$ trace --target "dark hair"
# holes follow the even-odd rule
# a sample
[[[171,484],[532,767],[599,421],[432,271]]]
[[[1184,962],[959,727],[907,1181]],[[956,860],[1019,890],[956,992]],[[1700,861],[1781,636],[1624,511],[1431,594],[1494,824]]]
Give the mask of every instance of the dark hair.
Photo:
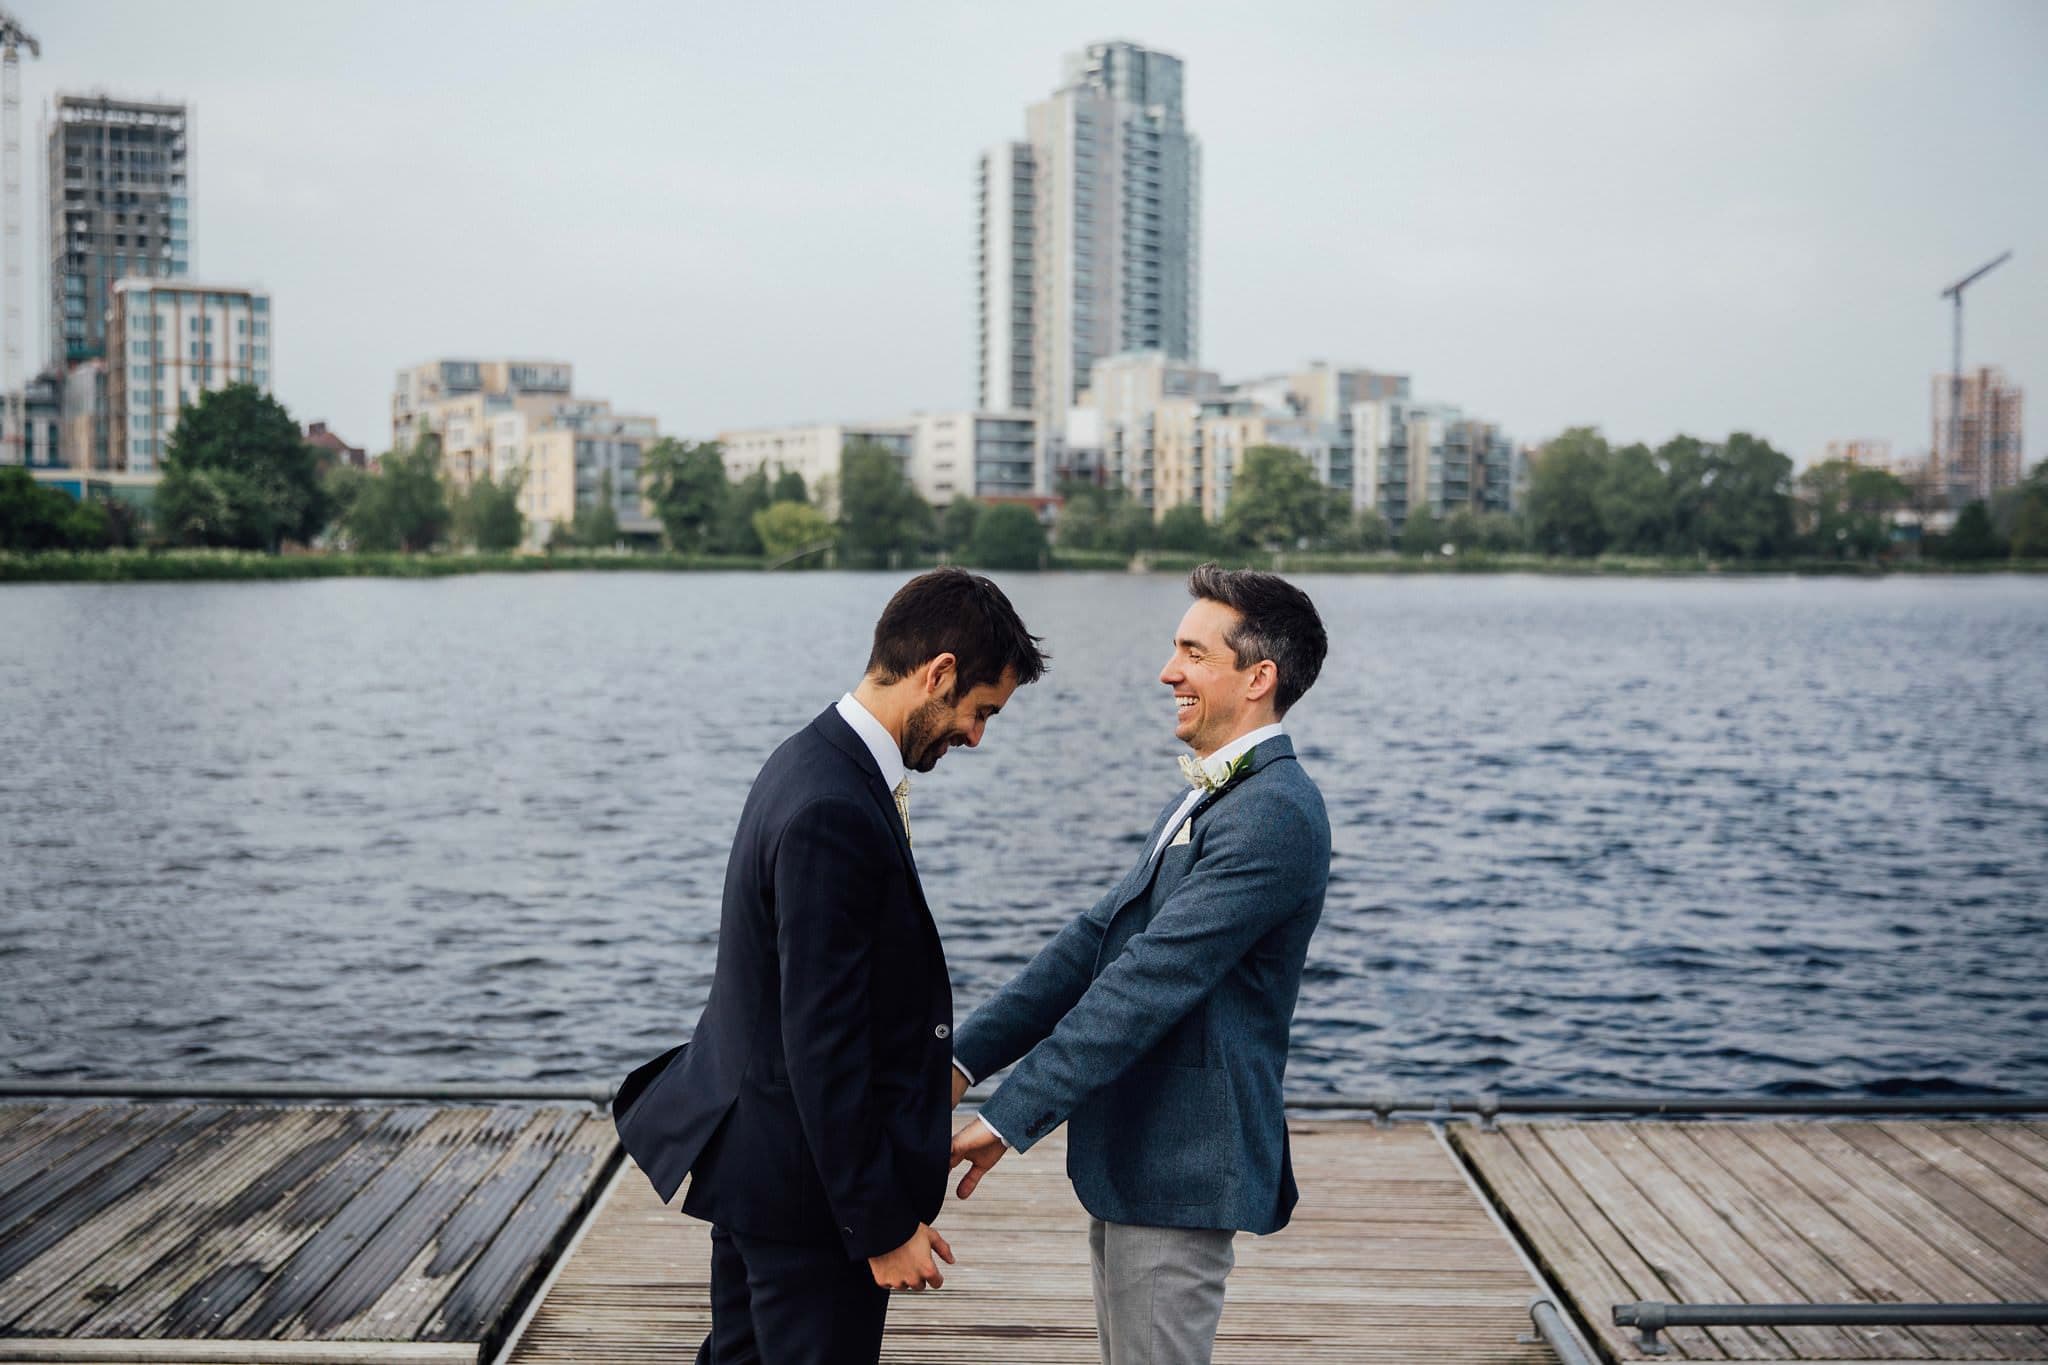
[[[1002,591],[989,579],[949,566],[920,574],[896,591],[877,622],[866,673],[887,684],[898,681],[942,653],[952,653],[957,661],[957,692],[961,696],[979,686],[1000,681],[1006,671],[1014,669],[1019,686],[1035,682],[1047,668],[1047,658]]]
[[[1241,622],[1225,633],[1225,643],[1232,649],[1238,669],[1247,669],[1263,659],[1276,664],[1275,714],[1283,716],[1315,682],[1327,652],[1327,635],[1310,597],[1277,574],[1250,570],[1228,571],[1206,562],[1190,573],[1189,590],[1193,597],[1219,602],[1238,612]]]

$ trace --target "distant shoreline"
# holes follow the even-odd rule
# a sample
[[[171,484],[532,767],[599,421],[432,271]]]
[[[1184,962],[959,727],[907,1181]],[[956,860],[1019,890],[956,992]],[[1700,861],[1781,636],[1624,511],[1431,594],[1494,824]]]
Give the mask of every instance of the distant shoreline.
[[[346,577],[431,578],[488,573],[583,572],[768,572],[762,558],[635,553],[509,554],[388,554],[310,553],[272,556],[251,552],[176,550],[0,554],[0,584],[75,582],[270,581]],[[1436,557],[1312,554],[1197,555],[1177,552],[1145,554],[1141,569],[1120,555],[1093,553],[1055,555],[1044,572],[1142,572],[1181,574],[1209,557],[1231,567],[1279,568],[1281,572],[1372,575],[1467,574],[1529,574],[1566,577],[1950,576],[1999,573],[2048,574],[2048,561],[1906,562],[1886,565],[1818,560],[1720,561],[1610,557],[1582,560],[1525,555]],[[907,558],[898,568],[909,572],[937,561]],[[780,572],[844,572],[818,569]]]

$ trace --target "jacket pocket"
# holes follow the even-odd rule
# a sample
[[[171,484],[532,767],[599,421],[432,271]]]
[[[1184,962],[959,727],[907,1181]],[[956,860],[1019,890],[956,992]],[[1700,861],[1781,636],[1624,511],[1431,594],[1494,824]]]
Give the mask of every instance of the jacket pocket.
[[[1226,1168],[1234,1164],[1226,1076],[1220,1068],[1139,1063],[1111,1086],[1109,1143],[1104,1169],[1120,1196],[1137,1204],[1196,1206],[1214,1203],[1221,1193]]]

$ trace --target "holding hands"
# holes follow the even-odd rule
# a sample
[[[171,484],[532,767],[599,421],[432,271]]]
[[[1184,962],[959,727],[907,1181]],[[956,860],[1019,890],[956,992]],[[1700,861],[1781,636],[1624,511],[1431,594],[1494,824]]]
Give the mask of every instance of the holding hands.
[[[978,1117],[956,1133],[951,1143],[951,1165],[955,1167],[966,1161],[971,1167],[962,1178],[957,1189],[958,1197],[965,1199],[969,1197],[985,1175],[1005,1154],[1008,1146]]]

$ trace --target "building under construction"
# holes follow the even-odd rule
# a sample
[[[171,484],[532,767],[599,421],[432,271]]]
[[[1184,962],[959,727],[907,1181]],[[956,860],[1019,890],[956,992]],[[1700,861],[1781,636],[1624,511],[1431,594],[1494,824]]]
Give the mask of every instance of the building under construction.
[[[1933,452],[1928,465],[1929,483],[1955,508],[2017,485],[2023,477],[2023,390],[1995,367],[1981,367],[1962,376],[1959,383],[1953,374],[1937,374],[1933,381]]]

